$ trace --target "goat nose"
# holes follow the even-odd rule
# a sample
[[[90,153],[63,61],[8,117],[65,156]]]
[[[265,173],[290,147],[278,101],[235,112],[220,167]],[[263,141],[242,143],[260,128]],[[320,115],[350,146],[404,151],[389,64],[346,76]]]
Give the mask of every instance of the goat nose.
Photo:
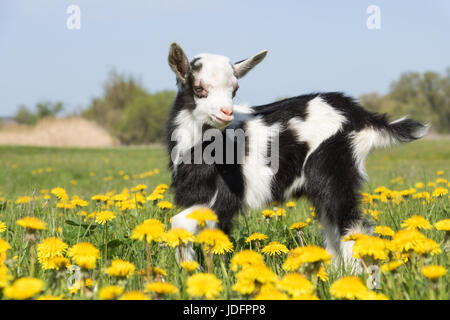
[[[233,112],[231,107],[224,107],[220,108],[220,111],[226,115],[229,116],[231,116]]]

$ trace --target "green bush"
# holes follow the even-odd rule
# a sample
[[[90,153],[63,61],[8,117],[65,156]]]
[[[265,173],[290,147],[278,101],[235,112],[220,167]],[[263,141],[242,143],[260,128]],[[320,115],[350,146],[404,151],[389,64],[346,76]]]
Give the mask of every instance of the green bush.
[[[360,99],[363,106],[372,111],[391,114],[394,117],[408,116],[424,122],[431,122],[433,130],[443,133],[450,133],[450,68],[442,75],[429,71],[422,74],[415,72],[411,72],[403,73],[398,80],[393,82],[390,87],[390,92],[384,96],[377,93],[371,93],[362,95]]]
[[[144,144],[154,142],[158,142],[162,140],[166,119],[168,113],[172,102],[175,97],[175,92],[171,91],[164,91],[152,94],[148,93],[139,82],[134,77],[122,75],[113,71],[110,74],[104,86],[103,97],[93,99],[92,103],[83,114],[83,116],[96,122],[103,126],[123,144]]]

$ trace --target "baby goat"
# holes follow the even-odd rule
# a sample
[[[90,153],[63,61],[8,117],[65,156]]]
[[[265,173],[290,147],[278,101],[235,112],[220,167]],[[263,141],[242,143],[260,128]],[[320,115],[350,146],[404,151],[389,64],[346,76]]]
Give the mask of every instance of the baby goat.
[[[220,228],[229,234],[234,214],[247,208],[260,208],[272,202],[307,196],[316,208],[319,221],[323,227],[327,251],[336,256],[342,256],[347,263],[352,261],[352,241],[341,243],[341,237],[361,229],[363,222],[358,205],[360,187],[366,176],[363,162],[372,148],[399,142],[408,142],[422,137],[427,133],[428,127],[416,121],[404,118],[389,123],[387,116],[368,112],[352,99],[341,93],[334,92],[303,95],[265,105],[245,108],[233,106],[233,99],[238,88],[238,80],[265,58],[267,51],[263,51],[249,58],[233,64],[224,56],[209,54],[196,55],[190,62],[180,46],[174,42],[170,47],[168,61],[177,78],[178,93],[172,107],[167,126],[167,136],[175,204],[188,208],[172,218],[172,228],[183,228],[193,233],[197,232],[197,221],[185,217],[194,209],[203,206],[211,208],[218,216]],[[228,161],[208,161],[204,155],[207,150],[215,158],[220,152]],[[182,256],[190,261],[194,253],[192,247],[185,247]],[[231,133],[239,130],[245,133],[245,138],[239,142]],[[212,129],[216,131],[214,138],[205,138],[205,133]],[[245,119],[238,121],[236,116],[246,113]],[[241,153],[237,152],[242,144],[246,144]],[[212,221],[208,227],[215,227]],[[210,150],[214,144],[215,151]]]

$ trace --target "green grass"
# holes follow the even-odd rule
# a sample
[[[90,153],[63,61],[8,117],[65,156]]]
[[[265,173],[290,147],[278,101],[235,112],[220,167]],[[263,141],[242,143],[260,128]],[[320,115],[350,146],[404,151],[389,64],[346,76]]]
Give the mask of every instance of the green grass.
[[[160,183],[170,184],[170,175],[167,169],[167,157],[165,149],[156,147],[100,149],[70,149],[23,147],[0,147],[0,218],[7,226],[7,230],[0,234],[11,246],[6,262],[14,278],[30,275],[31,267],[30,250],[36,250],[25,239],[25,231],[14,222],[22,216],[36,216],[48,223],[48,229],[39,233],[40,240],[57,235],[70,245],[83,241],[91,242],[101,250],[102,258],[98,260],[96,268],[88,274],[98,288],[119,282],[103,272],[112,259],[119,258],[133,262],[139,270],[146,267],[146,252],[144,243],[129,238],[134,227],[147,218],[159,218],[169,228],[169,219],[183,208],[175,208],[163,211],[148,201],[142,207],[121,213],[116,207],[112,207],[118,218],[108,223],[108,256],[105,261],[105,227],[94,223],[91,218],[81,222],[76,210],[64,210],[56,207],[56,200],[53,195],[48,203],[41,199],[24,204],[14,204],[20,196],[41,196],[40,190],[64,187],[71,198],[75,195],[91,202],[84,210],[89,214],[97,209],[95,202],[90,200],[93,195],[112,191],[119,193],[125,188],[129,189],[142,183],[148,186],[147,193]],[[416,182],[436,181],[438,169],[446,172],[441,178],[447,178],[450,171],[450,140],[428,140],[376,151],[368,157],[366,164],[369,180],[361,190],[373,194],[375,188],[382,185],[393,190],[403,190],[414,186]],[[449,273],[434,283],[420,274],[419,270],[422,265],[437,264],[448,268],[448,240],[445,244],[444,232],[434,229],[422,231],[425,235],[439,243],[443,252],[439,255],[414,257],[397,272],[382,274],[380,292],[392,299],[449,299]],[[244,239],[253,232],[262,232],[269,236],[269,241],[279,241],[291,249],[299,245],[297,235],[288,229],[293,222],[311,219],[310,204],[304,199],[299,199],[294,208],[287,208],[287,215],[278,219],[265,220],[260,211],[250,211],[246,219],[242,214],[237,219],[231,237],[236,252],[249,247]],[[401,222],[412,215],[422,215],[432,224],[449,216],[450,200],[447,195],[428,203],[409,198],[399,204],[385,203],[363,204],[361,208],[374,209],[380,212],[378,221],[368,216],[376,224],[389,226],[396,231],[400,229]],[[180,268],[174,258],[174,249],[153,243],[151,247],[151,265],[163,268],[168,274],[163,278],[180,288],[180,294],[171,297],[186,299],[186,275]],[[85,292],[80,290],[72,295],[68,293],[67,280],[70,274],[43,270],[37,261],[33,275],[46,281],[45,294],[61,295],[74,299],[97,298],[97,292],[91,288]],[[232,253],[221,257],[213,257],[213,273],[223,281],[224,291],[220,298],[243,299],[241,295],[230,289],[235,280],[234,273],[227,268]],[[318,221],[313,218],[311,224],[304,228],[302,238],[306,245],[324,245]],[[322,300],[332,298],[328,290],[331,282],[349,272],[339,270],[329,270],[329,280],[317,284],[316,293]],[[135,275],[120,283],[128,290],[142,290],[144,286],[143,276]],[[281,277],[286,273],[280,268],[286,256],[274,258],[265,257],[267,264]],[[157,168],[161,171],[157,174],[141,179],[140,174]],[[201,268],[205,272],[205,264],[200,249],[196,247]],[[170,190],[166,192],[165,200],[171,201],[173,197]],[[404,184],[390,181],[401,176]],[[225,277],[221,263],[221,258],[227,270]],[[431,192],[436,188],[431,186],[424,189]],[[360,276],[363,280],[368,277],[364,274]],[[63,229],[61,234],[57,231],[59,227]]]

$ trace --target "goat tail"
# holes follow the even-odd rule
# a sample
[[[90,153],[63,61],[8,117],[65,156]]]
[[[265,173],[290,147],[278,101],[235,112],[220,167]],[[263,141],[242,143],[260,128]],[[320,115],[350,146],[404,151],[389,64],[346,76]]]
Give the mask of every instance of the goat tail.
[[[390,122],[386,129],[387,133],[393,141],[395,143],[399,143],[408,142],[419,139],[425,136],[428,132],[430,125],[428,124],[423,124],[415,120],[404,117],[391,122]]]
[[[372,144],[372,147],[384,147],[388,146],[392,144],[400,143],[404,143],[416,140],[421,138],[425,136],[428,132],[430,125],[428,124],[423,124],[415,120],[404,117],[378,127],[372,129],[373,135],[371,140]]]
[[[357,132],[353,132],[351,135],[355,156],[361,162],[373,148],[380,147],[386,147],[392,144],[408,142],[419,139],[426,135],[430,127],[430,124],[423,124],[417,121],[403,117],[403,118],[390,122],[384,121],[369,126]]]

